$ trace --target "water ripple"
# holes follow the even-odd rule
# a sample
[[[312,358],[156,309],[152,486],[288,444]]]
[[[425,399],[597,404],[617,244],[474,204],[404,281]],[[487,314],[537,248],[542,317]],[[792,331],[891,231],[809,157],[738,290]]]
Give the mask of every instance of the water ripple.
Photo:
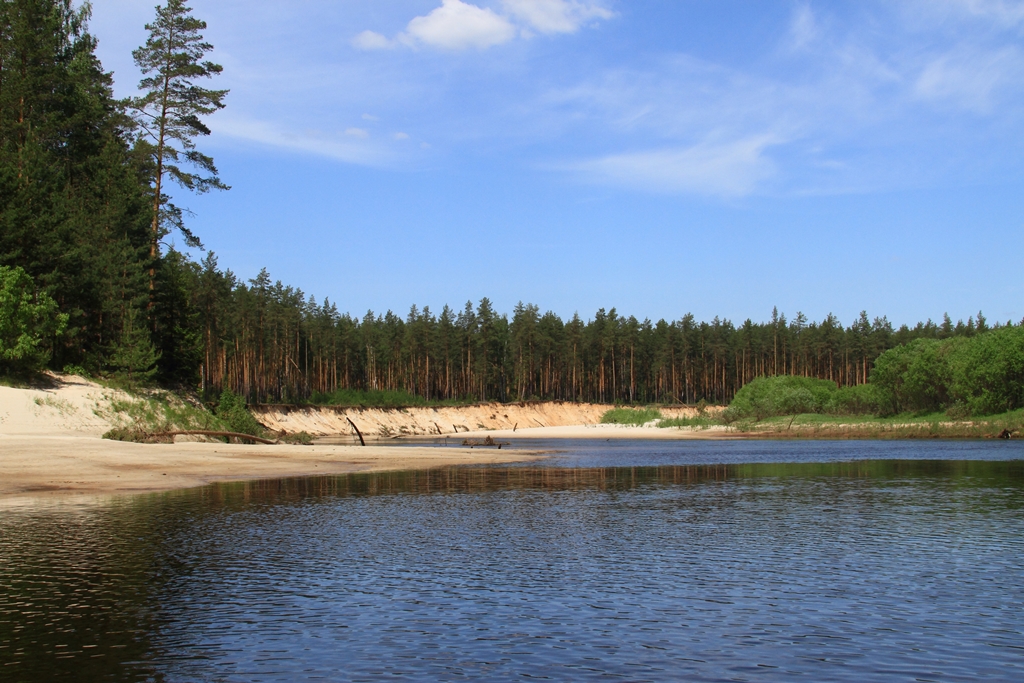
[[[372,680],[485,680],[768,681],[1021,680],[1024,676],[1024,466],[1022,461],[878,461],[700,466],[463,468],[225,485],[188,492],[126,499],[104,507],[7,511],[0,520],[0,661],[3,680],[221,681]]]

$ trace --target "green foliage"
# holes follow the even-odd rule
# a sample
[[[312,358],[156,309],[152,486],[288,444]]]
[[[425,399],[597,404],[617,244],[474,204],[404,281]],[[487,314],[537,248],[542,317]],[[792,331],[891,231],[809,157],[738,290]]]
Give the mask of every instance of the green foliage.
[[[888,350],[877,359],[870,381],[877,389],[882,410],[886,415],[904,412],[936,412],[945,410],[961,419],[971,415],[992,415],[1024,407],[1024,328],[1008,326],[967,337],[944,340],[917,340],[905,346]]]
[[[172,431],[206,430],[215,431],[231,431],[226,423],[203,408],[173,394],[158,391],[141,396],[121,396],[110,400],[105,409],[97,411],[100,415],[112,423],[112,427],[102,438],[115,440],[143,442],[151,440],[153,434]]]
[[[20,374],[38,372],[44,368],[50,356],[48,341],[64,332],[68,322],[68,315],[58,312],[57,303],[44,292],[38,292],[31,277],[20,267],[11,268],[0,265],[0,373]]]
[[[657,420],[661,420],[663,416],[657,409],[651,408],[614,408],[604,413],[601,419],[601,423],[606,424],[615,424],[641,426],[647,423]]]
[[[946,361],[950,405],[962,405],[973,415],[992,415],[1024,407],[1024,327],[1000,328],[968,339],[951,340]]]
[[[657,425],[660,428],[696,428],[705,429],[709,427],[723,423],[719,418],[713,417],[704,413],[700,413],[693,417],[666,418],[659,421]]]
[[[387,390],[340,389],[328,394],[318,392],[313,394],[309,400],[310,404],[350,407],[365,407],[396,408],[459,405],[466,405],[474,402],[473,396],[460,400],[429,400],[403,389]]]
[[[61,372],[67,375],[73,375],[85,378],[89,378],[90,374],[88,370],[81,366],[73,364],[67,364],[62,368]]]
[[[183,0],[168,0],[166,5],[157,7],[155,21],[145,26],[149,34],[146,44],[133,52],[134,61],[144,76],[138,88],[146,94],[129,100],[139,132],[137,148],[147,156],[154,171],[154,214],[152,234],[154,256],[157,242],[171,226],[179,229],[189,246],[200,247],[200,241],[183,223],[184,211],[170,202],[163,189],[164,175],[169,176],[185,189],[201,193],[214,189],[229,189],[220,181],[213,159],[196,150],[196,137],[209,135],[210,131],[200,118],[222,108],[226,90],[209,90],[197,86],[197,79],[210,78],[222,72],[222,67],[202,58],[214,47],[202,39],[206,23],[193,17]],[[196,168],[207,176],[185,170],[182,164]]]
[[[903,412],[934,412],[941,409],[948,400],[948,383],[949,371],[947,359],[950,342],[931,339],[918,339],[909,344],[889,350],[877,359],[871,375],[871,382],[877,389],[882,412],[886,414],[897,414]]]
[[[95,57],[96,41],[86,32],[89,4],[62,0],[20,0],[0,3],[0,265],[22,267],[68,316],[68,333],[54,345],[52,361],[57,368],[69,363],[96,367],[112,339],[120,335],[120,317],[116,313],[126,297],[135,297],[137,282],[125,282],[124,275],[139,272],[140,249],[146,245],[146,189],[126,143],[123,117],[111,93],[111,79]]]
[[[729,408],[739,418],[752,417],[758,420],[774,416],[824,412],[830,406],[837,387],[834,382],[804,377],[778,376],[756,378],[738,391]]]
[[[882,401],[876,386],[869,384],[863,384],[850,387],[840,387],[833,394],[828,404],[824,407],[826,412],[838,415],[871,415],[880,414],[882,410]]]
[[[159,355],[151,343],[150,334],[145,322],[145,318],[141,312],[134,308],[129,308],[124,315],[122,333],[114,346],[108,362],[113,369],[115,383],[131,391],[147,385],[151,382],[156,373],[156,365]]]
[[[157,378],[164,386],[177,387],[196,387],[200,380],[200,370],[203,360],[203,346],[202,323],[197,305],[200,271],[200,267],[175,249],[169,249],[162,260],[157,273],[156,293],[152,315],[155,329],[153,339],[159,351],[159,357]]]
[[[312,445],[313,439],[309,433],[305,431],[301,431],[293,434],[284,434],[280,440],[285,443],[299,445]]]
[[[217,417],[227,426],[227,431],[231,431],[261,437],[265,437],[265,429],[252,415],[247,409],[243,398],[229,390],[225,390],[221,393],[216,412]]]

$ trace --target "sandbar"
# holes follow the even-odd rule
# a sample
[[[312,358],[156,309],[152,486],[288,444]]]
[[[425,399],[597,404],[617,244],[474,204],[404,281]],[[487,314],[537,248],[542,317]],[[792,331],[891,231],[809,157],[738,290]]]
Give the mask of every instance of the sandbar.
[[[81,494],[102,495],[133,494],[195,487],[217,482],[429,468],[455,465],[490,464],[526,461],[542,457],[535,453],[513,450],[450,448],[427,446],[249,445],[213,443],[140,444],[105,440],[90,436],[0,436],[0,498]]]

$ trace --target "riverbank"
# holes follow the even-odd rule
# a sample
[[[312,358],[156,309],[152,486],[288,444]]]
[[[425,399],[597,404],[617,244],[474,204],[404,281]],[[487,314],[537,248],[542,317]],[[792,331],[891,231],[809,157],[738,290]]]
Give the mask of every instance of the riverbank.
[[[383,442],[403,437],[477,437],[486,434],[493,436],[511,434],[521,437],[529,430],[569,427],[578,428],[599,426],[602,416],[613,406],[598,404],[552,401],[505,404],[489,403],[460,406],[393,408],[364,408],[360,407],[265,405],[250,407],[250,411],[268,429],[293,433],[304,431],[315,437],[333,437],[349,436],[356,440],[356,427],[367,441]],[[697,414],[696,408],[680,406],[659,408],[665,418],[694,418]],[[665,438],[654,433],[665,430],[646,429],[629,438]],[[564,438],[578,438],[575,434]]]
[[[216,482],[391,470],[419,469],[454,465],[507,463],[534,459],[538,455],[521,451],[459,448],[329,445],[251,445],[199,442],[164,444],[139,444],[101,439],[102,434],[117,424],[116,405],[136,400],[129,395],[76,376],[51,374],[32,387],[0,387],[0,500],[38,496],[131,494],[194,487]]]
[[[16,497],[80,494],[102,495],[143,493],[195,487],[217,482],[431,468],[455,465],[508,463],[532,460],[541,456],[523,451],[487,449],[324,445],[304,446],[279,445],[259,446],[212,443],[140,444],[111,441],[89,436],[8,436],[0,434],[0,500]]]

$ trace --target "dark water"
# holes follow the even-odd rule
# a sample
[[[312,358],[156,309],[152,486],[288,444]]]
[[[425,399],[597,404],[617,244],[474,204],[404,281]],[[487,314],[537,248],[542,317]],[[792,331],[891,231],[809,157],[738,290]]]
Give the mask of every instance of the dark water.
[[[911,681],[1024,680],[1024,459],[1020,442],[618,444],[581,444],[541,466],[463,468],[214,486],[187,492],[120,499],[104,505],[58,505],[0,509],[0,680],[304,681],[309,680],[702,680]]]

